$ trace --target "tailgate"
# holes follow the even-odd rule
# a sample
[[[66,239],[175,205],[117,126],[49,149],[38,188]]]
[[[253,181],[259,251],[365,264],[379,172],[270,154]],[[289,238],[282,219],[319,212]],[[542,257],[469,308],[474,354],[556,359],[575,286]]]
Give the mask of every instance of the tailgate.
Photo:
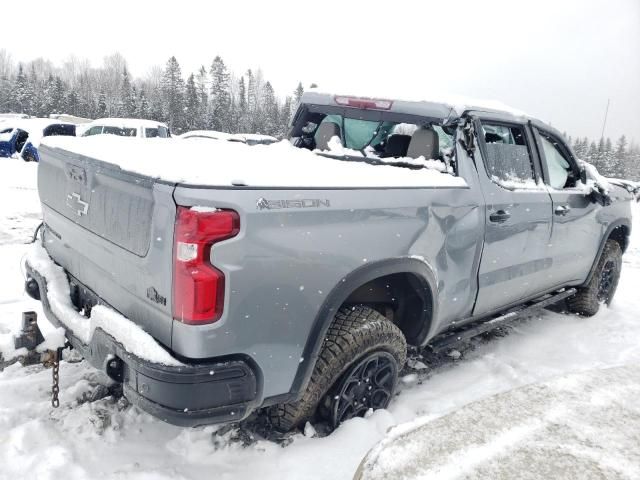
[[[47,153],[39,165],[38,186],[41,202],[48,207],[83,228],[139,256],[143,256],[148,252],[150,237],[150,228],[154,205],[152,191],[154,181],[150,178],[132,174],[110,165],[56,149]]]
[[[101,300],[141,326],[159,341],[170,347],[171,340],[171,285],[173,234],[175,214],[173,195],[174,185],[157,182],[151,178],[125,171],[116,166],[56,148],[41,146],[38,176],[38,188],[43,210],[45,246],[51,257],[73,277],[79,286],[76,292],[72,284],[72,295],[82,293],[82,286],[92,290]]]

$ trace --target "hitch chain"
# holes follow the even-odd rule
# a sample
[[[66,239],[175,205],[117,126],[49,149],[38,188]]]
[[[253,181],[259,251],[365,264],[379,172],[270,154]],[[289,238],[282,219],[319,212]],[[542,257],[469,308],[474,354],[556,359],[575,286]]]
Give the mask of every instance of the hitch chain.
[[[58,348],[57,350],[47,352],[47,356],[43,363],[46,368],[52,367],[52,389],[51,404],[53,408],[58,408],[60,404],[59,399],[59,369],[60,361],[62,354],[62,348]]]
[[[52,372],[52,393],[51,404],[53,408],[58,408],[60,403],[58,398],[59,394],[59,368],[61,352],[61,349],[58,349],[56,353],[53,365]]]

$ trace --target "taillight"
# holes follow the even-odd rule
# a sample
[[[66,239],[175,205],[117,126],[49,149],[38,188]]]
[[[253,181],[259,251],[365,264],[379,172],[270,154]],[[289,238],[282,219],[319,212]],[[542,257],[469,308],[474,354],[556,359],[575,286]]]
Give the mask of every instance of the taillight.
[[[201,211],[178,206],[176,219],[174,251],[173,304],[173,315],[176,320],[190,324],[202,324],[214,322],[220,318],[223,310],[225,283],[224,274],[210,263],[210,252],[213,244],[237,235],[239,228],[239,217],[236,212],[227,210]]]
[[[387,110],[391,109],[393,102],[392,100],[355,97],[343,96],[335,96],[334,99],[337,104],[340,105],[363,109],[370,109]]]

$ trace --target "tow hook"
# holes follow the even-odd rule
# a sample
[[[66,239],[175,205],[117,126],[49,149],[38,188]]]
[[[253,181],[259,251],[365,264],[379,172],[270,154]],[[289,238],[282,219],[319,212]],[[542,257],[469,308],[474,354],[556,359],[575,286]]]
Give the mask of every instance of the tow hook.
[[[36,300],[40,300],[41,298],[38,282],[33,278],[28,278],[25,283],[25,290],[28,295],[32,298]],[[24,312],[27,313],[33,313],[31,312]]]
[[[51,405],[55,408],[59,407],[59,365],[63,348],[52,350],[37,351],[37,347],[45,341],[37,323],[37,314],[32,311],[22,313],[22,328],[18,336],[14,338],[14,350],[23,349],[27,352],[23,354],[5,361],[0,353],[0,372],[5,368],[15,363],[20,363],[23,367],[32,365],[41,364],[46,368],[52,368],[52,392]]]

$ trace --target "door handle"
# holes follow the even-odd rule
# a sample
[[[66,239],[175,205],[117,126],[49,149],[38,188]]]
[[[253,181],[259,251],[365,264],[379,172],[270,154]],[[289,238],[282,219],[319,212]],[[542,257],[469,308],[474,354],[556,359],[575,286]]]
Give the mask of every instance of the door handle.
[[[567,215],[570,212],[571,208],[567,205],[560,205],[555,208],[554,212],[556,215],[563,216]]]
[[[496,223],[503,223],[507,221],[511,216],[511,215],[508,211],[504,210],[498,210],[498,211],[491,213],[489,217],[490,221]]]

